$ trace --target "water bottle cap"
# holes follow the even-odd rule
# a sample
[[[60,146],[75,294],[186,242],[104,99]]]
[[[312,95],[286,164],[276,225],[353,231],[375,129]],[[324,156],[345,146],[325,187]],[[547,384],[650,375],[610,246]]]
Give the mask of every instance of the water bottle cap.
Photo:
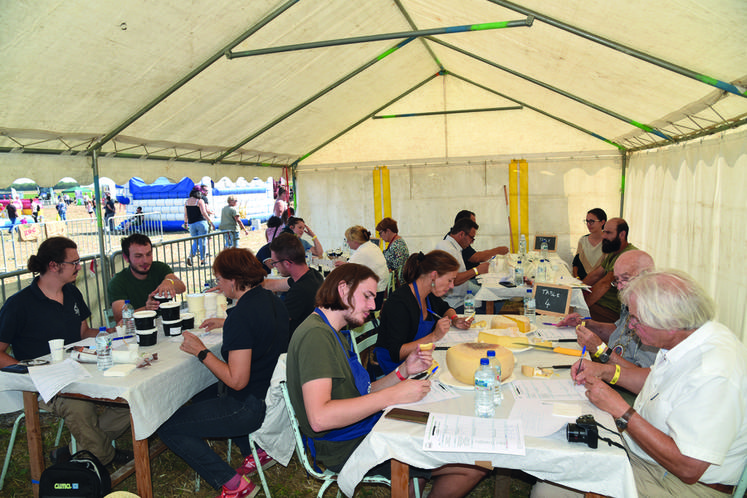
[[[483,358],[480,360],[481,366],[485,365],[489,365],[489,359],[487,358]]]
[[[527,289],[526,293],[527,291],[527,293],[531,293],[534,291],[531,289]]]
[[[470,295],[472,294],[472,291],[471,290],[467,290],[467,294]]]
[[[99,328],[99,331],[102,332],[106,332],[107,328],[104,326],[103,326]]]
[[[130,300],[125,300],[125,304],[129,304],[130,302]]]
[[[487,352],[487,356],[488,358],[497,356],[496,355],[496,352],[493,350],[488,350]]]

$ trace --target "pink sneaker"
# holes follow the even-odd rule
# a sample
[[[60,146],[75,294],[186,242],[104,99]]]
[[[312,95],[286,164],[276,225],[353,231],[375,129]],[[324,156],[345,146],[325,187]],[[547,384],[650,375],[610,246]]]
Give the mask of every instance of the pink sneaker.
[[[221,494],[216,498],[253,498],[258,494],[259,488],[252,483],[246,476],[242,476],[240,484],[238,488],[234,490],[228,490],[224,485],[221,492]]]
[[[242,465],[235,470],[239,475],[250,476],[257,472],[257,465],[252,454],[246,457]],[[257,448],[257,454],[259,458],[260,464],[263,470],[270,467],[277,462],[271,457],[261,448]]]

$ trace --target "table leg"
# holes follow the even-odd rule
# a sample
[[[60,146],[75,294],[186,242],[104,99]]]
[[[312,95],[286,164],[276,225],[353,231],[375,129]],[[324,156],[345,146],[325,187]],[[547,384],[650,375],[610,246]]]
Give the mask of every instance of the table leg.
[[[494,314],[494,302],[491,300],[489,300],[485,302],[486,306],[485,305],[486,313],[487,315],[491,315]]]
[[[409,465],[392,458],[390,462],[391,468],[391,498],[407,498],[409,495],[408,485],[409,477]]]
[[[30,470],[33,494],[35,498],[39,497],[39,481],[45,466],[42,441],[37,393],[24,391],[23,395],[28,447],[30,464]]]
[[[138,495],[142,498],[153,498],[153,493],[151,475],[149,445],[148,438],[140,440],[135,439],[134,424],[131,419],[132,428],[133,448],[135,467],[136,480]]]

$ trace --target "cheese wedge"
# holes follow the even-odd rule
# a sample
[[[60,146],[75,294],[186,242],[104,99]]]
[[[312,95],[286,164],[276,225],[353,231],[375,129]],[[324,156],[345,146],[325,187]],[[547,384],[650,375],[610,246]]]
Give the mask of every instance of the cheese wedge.
[[[491,323],[490,328],[495,329],[500,329],[513,328],[517,327],[517,323],[514,321],[506,317],[506,315],[496,315],[491,319]]]
[[[488,332],[482,331],[478,333],[478,343],[487,343],[498,344],[509,349],[523,349],[523,345],[529,346],[529,341],[527,337],[523,336],[507,336],[492,334]],[[552,341],[542,341],[540,342],[533,342],[533,344],[552,347]]]
[[[515,323],[518,327],[519,331],[523,333],[527,333],[530,331],[531,325],[530,321],[527,317],[519,315],[502,315]]]
[[[424,344],[420,344],[419,349],[422,351],[431,350],[433,347],[433,343],[426,343]]]
[[[452,376],[457,380],[469,385],[473,385],[474,381],[474,374],[480,365],[480,359],[486,357],[488,350],[495,350],[497,359],[501,365],[501,374],[502,378],[508,378],[512,374],[514,367],[514,357],[512,352],[498,344],[463,343],[454,346],[448,349],[446,356],[447,367]]]
[[[483,328],[487,326],[487,322],[485,320],[481,320],[475,323],[474,320],[470,326],[470,328]]]
[[[534,367],[523,365],[522,368],[522,374],[528,377],[533,377],[548,378],[553,375],[553,368],[544,368]]]

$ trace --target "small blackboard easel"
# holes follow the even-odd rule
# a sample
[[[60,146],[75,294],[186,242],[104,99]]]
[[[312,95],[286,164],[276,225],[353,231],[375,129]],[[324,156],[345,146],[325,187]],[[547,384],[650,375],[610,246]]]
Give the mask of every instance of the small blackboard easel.
[[[540,314],[555,315],[559,316],[568,314],[571,298],[572,288],[567,286],[558,285],[547,283],[539,283],[534,285],[534,295],[536,307],[536,313]]]

